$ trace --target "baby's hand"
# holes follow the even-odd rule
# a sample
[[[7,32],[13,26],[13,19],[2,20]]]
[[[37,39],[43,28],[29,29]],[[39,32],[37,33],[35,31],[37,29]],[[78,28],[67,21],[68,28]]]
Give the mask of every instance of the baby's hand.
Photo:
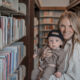
[[[52,51],[48,48],[44,51],[43,56],[46,57],[51,57],[52,55]]]
[[[40,71],[44,71],[43,70],[40,66],[39,69]]]
[[[60,78],[62,74],[60,73],[62,72],[56,72],[55,75],[57,78]]]
[[[35,54],[34,53],[33,58],[36,58],[37,56],[37,54]]]
[[[51,52],[50,48],[47,48],[44,50],[43,57],[51,57],[52,55],[52,50]]]

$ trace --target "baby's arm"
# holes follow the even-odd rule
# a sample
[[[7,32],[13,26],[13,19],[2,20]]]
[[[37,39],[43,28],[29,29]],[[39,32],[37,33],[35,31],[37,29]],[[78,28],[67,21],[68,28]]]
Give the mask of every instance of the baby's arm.
[[[37,56],[37,54],[35,54],[34,53],[33,58],[36,58]]]
[[[55,74],[56,77],[59,78],[61,77],[64,72],[64,68],[65,60],[65,56],[66,56],[64,51],[65,50],[61,49],[59,57],[57,61],[57,72]]]

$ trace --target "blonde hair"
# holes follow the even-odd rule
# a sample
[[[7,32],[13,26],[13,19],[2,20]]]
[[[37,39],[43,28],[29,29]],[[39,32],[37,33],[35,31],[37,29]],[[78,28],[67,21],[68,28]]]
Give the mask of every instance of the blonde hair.
[[[62,20],[62,19],[66,18],[69,19],[69,20],[74,31],[73,41],[75,42],[77,42],[75,41],[80,42],[80,22],[78,16],[73,12],[69,11],[65,11],[61,16],[59,20],[58,25],[59,26]],[[59,28],[59,27],[58,26],[58,28]]]
[[[78,16],[73,12],[69,11],[65,11],[61,16],[58,22],[58,28],[59,30],[59,26],[62,20],[65,18],[69,19],[70,22],[73,30],[74,30],[74,34],[72,38],[72,44],[73,44],[72,48],[71,57],[73,53],[74,45],[77,41],[78,42],[80,43],[80,22]]]

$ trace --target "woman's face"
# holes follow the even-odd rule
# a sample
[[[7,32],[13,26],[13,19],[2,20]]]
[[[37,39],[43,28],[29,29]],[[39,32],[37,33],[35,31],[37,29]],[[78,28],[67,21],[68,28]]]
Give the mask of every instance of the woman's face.
[[[74,31],[70,22],[68,18],[66,18],[62,19],[62,21],[60,23],[60,27],[59,27],[62,34],[65,40],[67,40],[71,39],[74,33]]]

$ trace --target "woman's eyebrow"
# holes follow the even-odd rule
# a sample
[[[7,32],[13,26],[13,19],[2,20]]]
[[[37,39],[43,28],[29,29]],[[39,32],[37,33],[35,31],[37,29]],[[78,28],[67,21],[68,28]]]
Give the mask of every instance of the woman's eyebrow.
[[[60,24],[59,26],[66,26],[64,24]]]

